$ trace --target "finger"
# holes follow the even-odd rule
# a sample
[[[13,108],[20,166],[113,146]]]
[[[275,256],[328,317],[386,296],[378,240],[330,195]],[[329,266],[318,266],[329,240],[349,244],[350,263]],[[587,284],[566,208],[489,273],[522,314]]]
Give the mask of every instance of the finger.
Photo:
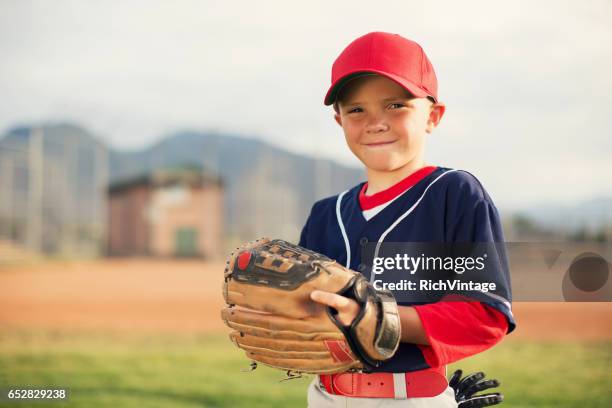
[[[285,346],[278,343],[276,339],[264,339],[268,342],[259,342],[255,345],[252,341],[247,343],[243,341],[246,338],[239,335],[232,335],[232,339],[238,347],[248,352],[255,353],[259,355],[276,358],[297,359],[309,359],[314,360],[330,358],[330,352],[325,347],[324,343],[320,342],[323,347],[323,350],[317,350],[317,347],[307,347],[302,350],[279,350]],[[319,342],[310,342],[315,344]]]
[[[482,372],[478,372],[469,375],[463,378],[459,383],[457,387],[457,394],[460,396],[464,396],[466,390],[476,383],[483,379],[486,375]]]
[[[301,352],[305,351],[322,352],[329,352],[329,351],[325,344],[325,341],[317,341],[293,339],[282,339],[276,338],[272,339],[264,337],[255,336],[234,331],[230,333],[230,339],[238,345],[248,346],[256,348],[272,348],[281,352]]]
[[[342,340],[346,338],[339,332],[326,332],[322,333],[318,332],[305,333],[298,330],[271,330],[232,322],[228,322],[229,327],[241,333],[264,338],[272,338],[292,340],[307,340],[311,341],[328,340]]]
[[[350,299],[340,295],[334,293],[318,290],[314,290],[311,294],[310,298],[314,301],[336,309],[340,312],[344,311],[351,307]]]
[[[495,379],[487,380],[478,382],[465,390],[464,394],[466,398],[471,398],[475,394],[482,391],[498,387],[500,385],[499,381]]]
[[[462,370],[460,369],[459,369],[454,372],[449,381],[449,386],[454,389],[456,389],[457,384],[458,384],[462,374]]]
[[[500,404],[503,400],[503,395],[499,393],[491,393],[493,394],[488,394],[480,396],[477,396],[461,403],[458,406],[458,408],[478,408]]]
[[[272,314],[258,312],[247,309],[240,309],[232,307],[223,308],[221,314],[223,319],[228,326],[237,330],[267,337],[300,338],[308,339],[316,335],[322,335],[332,338],[337,337],[342,338],[342,335],[335,325],[327,318],[311,319],[294,319]]]
[[[255,352],[247,351],[246,353],[247,357],[251,359],[275,368],[278,368],[286,370],[295,370],[298,366],[300,371],[312,373],[331,373],[344,372],[352,368],[361,368],[359,361],[337,362],[331,358],[319,359],[314,360],[310,359],[276,358],[268,356],[265,356]]]

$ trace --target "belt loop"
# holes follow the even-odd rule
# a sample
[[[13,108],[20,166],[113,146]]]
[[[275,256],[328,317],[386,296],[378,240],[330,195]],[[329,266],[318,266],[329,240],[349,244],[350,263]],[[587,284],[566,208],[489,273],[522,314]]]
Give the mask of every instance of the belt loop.
[[[320,375],[319,376],[319,382],[322,387],[330,394],[334,394],[333,385],[333,375],[330,375],[322,374]]]
[[[394,391],[394,397],[397,399],[407,399],[407,377],[405,373],[393,373]]]

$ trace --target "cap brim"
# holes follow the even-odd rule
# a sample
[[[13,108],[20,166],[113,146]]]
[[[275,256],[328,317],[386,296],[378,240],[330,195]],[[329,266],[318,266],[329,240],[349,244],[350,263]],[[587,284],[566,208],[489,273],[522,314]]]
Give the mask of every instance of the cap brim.
[[[416,97],[431,97],[436,102],[436,98],[422,89],[412,82],[393,74],[382,71],[374,70],[368,69],[370,70],[356,70],[346,74],[340,78],[334,83],[331,85],[324,99],[324,104],[328,106],[333,104],[335,102],[340,91],[347,83],[354,79],[370,74],[377,74],[389,78],[400,85],[410,93]]]

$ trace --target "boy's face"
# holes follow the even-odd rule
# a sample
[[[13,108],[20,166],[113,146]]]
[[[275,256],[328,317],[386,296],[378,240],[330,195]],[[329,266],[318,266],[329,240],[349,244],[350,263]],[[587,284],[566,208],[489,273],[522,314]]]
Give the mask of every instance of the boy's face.
[[[371,170],[386,172],[397,170],[410,163],[421,164],[424,148],[424,141],[426,134],[431,132],[439,122],[444,112],[444,105],[434,104],[427,98],[415,98],[397,83],[383,76],[373,75],[352,80],[339,99],[338,112],[335,116],[336,121],[343,129],[347,143],[351,151]]]

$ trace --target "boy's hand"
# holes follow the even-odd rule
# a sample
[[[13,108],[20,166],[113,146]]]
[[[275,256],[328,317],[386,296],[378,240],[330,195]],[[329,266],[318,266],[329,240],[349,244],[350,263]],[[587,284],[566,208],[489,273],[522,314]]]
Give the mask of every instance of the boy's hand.
[[[338,311],[337,319],[345,326],[350,326],[353,321],[360,311],[360,307],[358,303],[351,299],[334,293],[318,290],[314,290],[310,296],[312,300],[335,309]]]

